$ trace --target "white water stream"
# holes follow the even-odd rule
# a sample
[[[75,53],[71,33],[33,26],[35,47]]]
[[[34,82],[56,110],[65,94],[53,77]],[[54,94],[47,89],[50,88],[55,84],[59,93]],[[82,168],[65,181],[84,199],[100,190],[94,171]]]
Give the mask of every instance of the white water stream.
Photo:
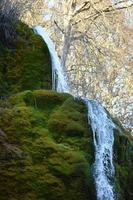
[[[104,107],[95,100],[89,100],[85,99],[86,104],[88,109],[88,119],[90,119],[92,129],[93,133],[93,138],[95,149],[95,155],[94,172],[94,176],[97,194],[97,200],[113,200],[115,199],[115,195],[114,191],[113,182],[112,180],[115,172],[113,164],[113,147],[114,139],[113,130],[115,127],[114,123],[112,121],[109,117]]]
[[[63,92],[70,93],[70,90],[68,84],[66,80],[66,77],[63,70],[63,67],[61,67],[60,61],[56,51],[55,48],[55,46],[53,42],[50,38],[48,34],[45,30],[45,29],[40,26],[36,26],[34,30],[41,36],[47,45],[51,56],[52,64],[52,89],[57,91],[58,92]]]
[[[109,117],[105,109],[95,100],[90,100],[83,98],[82,98],[84,101],[87,107],[88,111],[88,123],[91,122],[91,126],[93,131],[93,137],[95,149],[95,154],[94,173],[94,177],[96,188],[97,196],[97,200],[115,200],[115,196],[114,189],[112,181],[114,175],[113,156],[113,143],[114,141],[113,130],[115,126],[111,119]],[[41,26],[37,26],[35,29],[38,34],[42,36],[48,47],[51,55],[52,63],[52,74],[53,82],[52,87],[53,89],[58,91],[59,92],[66,92],[70,93],[70,90],[67,83],[66,78],[63,71],[63,67],[60,65],[60,61],[56,52],[55,47],[52,41],[49,37],[47,33]]]

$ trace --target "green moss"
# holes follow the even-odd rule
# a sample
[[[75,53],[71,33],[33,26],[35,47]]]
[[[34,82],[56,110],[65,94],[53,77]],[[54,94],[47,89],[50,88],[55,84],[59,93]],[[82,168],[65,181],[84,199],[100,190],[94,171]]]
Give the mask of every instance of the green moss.
[[[61,105],[64,101],[65,100],[71,95],[67,94],[57,94],[55,91],[37,90],[33,92],[34,98],[35,96],[36,106],[37,108],[42,109],[52,108],[56,106],[57,105]],[[49,103],[49,108],[48,106]]]
[[[50,130],[61,135],[64,135],[72,137],[77,137],[75,136],[81,137],[85,136],[88,131],[88,127],[86,119],[86,117],[83,111],[85,111],[85,106],[79,103],[79,107],[78,108],[78,103],[72,98],[68,98],[62,105],[59,109],[56,109],[54,113],[50,116],[50,118],[48,122],[48,126]]]
[[[83,200],[90,199],[95,199],[93,182],[91,168],[93,154],[92,151],[88,150],[88,145],[84,143],[91,144],[91,132],[88,132],[85,115],[85,108],[81,102],[76,101],[67,94],[59,94],[55,92],[43,90],[32,91],[28,90],[12,96],[7,100],[6,104],[1,101],[0,118],[0,126],[2,130],[6,135],[6,137],[1,139],[2,148],[0,148],[0,159],[1,157],[0,172],[1,179],[0,186],[0,191],[1,195],[0,200],[8,200],[12,199],[16,200],[20,199],[31,200],[42,200],[46,199],[53,200],[72,200],[76,199]],[[58,120],[65,116],[66,121],[63,121],[66,123],[65,127],[67,127],[67,120],[72,121],[69,125],[69,130],[62,127],[60,135],[59,130],[53,131],[57,128],[53,127],[52,132],[49,127],[49,123],[53,115],[57,115]],[[92,147],[90,144],[89,146],[90,150]],[[76,132],[73,131],[75,126]],[[72,109],[70,106],[71,103]]]
[[[0,62],[0,92],[1,96],[6,96],[12,93],[15,93],[26,90],[31,90],[44,88],[47,89],[51,89],[51,65],[49,52],[47,47],[43,40],[37,35],[26,25],[18,21],[15,25],[14,30],[16,32],[16,36],[13,41],[13,38],[12,41],[12,46],[6,46],[6,44],[4,44],[0,43],[0,55],[1,53]]]

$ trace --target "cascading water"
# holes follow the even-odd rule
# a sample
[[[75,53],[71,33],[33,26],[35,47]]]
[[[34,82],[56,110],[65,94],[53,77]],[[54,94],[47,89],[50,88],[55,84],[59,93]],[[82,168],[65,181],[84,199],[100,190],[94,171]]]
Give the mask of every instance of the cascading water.
[[[95,149],[95,155],[94,172],[94,176],[97,194],[97,199],[100,200],[113,200],[115,199],[114,190],[112,183],[112,179],[114,175],[113,156],[113,147],[114,139],[113,130],[115,127],[114,123],[112,121],[109,117],[107,113],[101,104],[100,104],[95,100],[88,100],[86,99],[84,100],[87,106],[88,110],[88,119],[90,119],[93,133],[93,137]]]
[[[45,29],[40,26],[37,26],[34,28],[35,32],[36,32],[41,36],[47,45],[51,56],[52,64],[52,89],[57,91],[60,92],[66,92],[70,93],[70,90],[68,85],[66,79],[63,69],[61,66],[59,58],[55,49],[55,45],[54,44],[50,38],[48,34],[45,30]]]
[[[93,135],[95,150],[94,176],[97,194],[97,200],[115,200],[114,189],[112,183],[112,179],[114,174],[113,157],[113,143],[114,141],[113,130],[115,126],[105,110],[96,100],[89,100],[85,98],[82,98],[86,105],[88,110],[88,122],[90,119],[92,129],[93,131]],[[42,36],[48,47],[51,55],[52,63],[53,85],[53,89],[55,89],[59,92],[66,92],[70,93],[70,89],[69,88],[64,74],[63,69],[60,64],[60,60],[59,59],[53,43],[46,32],[41,26],[37,26],[35,29],[38,34]],[[56,74],[58,79],[57,82],[57,86],[56,83]]]

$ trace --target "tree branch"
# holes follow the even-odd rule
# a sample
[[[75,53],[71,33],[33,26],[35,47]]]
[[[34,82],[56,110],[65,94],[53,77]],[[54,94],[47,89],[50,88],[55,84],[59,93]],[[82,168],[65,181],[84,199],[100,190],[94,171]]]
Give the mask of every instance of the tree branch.
[[[65,34],[64,30],[60,28],[60,27],[56,21],[54,19],[54,23],[57,27],[62,33],[63,34]]]
[[[86,8],[85,8],[82,10],[81,8],[80,12],[85,11],[83,10],[88,10],[90,8],[91,6],[94,10],[94,13],[84,18],[83,19],[83,20],[92,19],[94,22],[100,15],[101,17],[103,13],[108,13],[120,10],[124,10],[125,9],[133,6],[133,3],[129,2],[131,1],[126,2],[128,1],[122,0],[120,1],[113,4],[114,5],[109,5],[109,6],[103,9],[99,10],[94,7],[95,4],[101,3],[102,0],[101,0],[93,4],[90,4],[88,8],[88,9]],[[78,20],[74,23],[73,24],[73,25],[77,25],[79,23],[83,21],[80,19]],[[126,3],[130,3],[132,4],[128,5],[122,5],[121,7],[121,4],[125,4]],[[79,13],[78,11],[77,15]],[[115,7],[118,6],[120,7]]]
[[[72,16],[74,17],[75,16],[81,12],[86,11],[84,10],[89,10],[90,8],[90,1],[87,1],[85,2],[75,9],[75,10]],[[86,6],[87,6],[87,7],[86,8]]]

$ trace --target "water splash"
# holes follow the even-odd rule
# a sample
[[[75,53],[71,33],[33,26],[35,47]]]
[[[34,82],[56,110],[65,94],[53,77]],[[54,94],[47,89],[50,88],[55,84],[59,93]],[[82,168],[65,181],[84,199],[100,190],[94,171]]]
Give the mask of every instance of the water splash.
[[[89,100],[85,98],[82,98],[86,105],[88,110],[88,122],[90,119],[92,129],[93,131],[93,137],[95,149],[95,153],[94,174],[94,178],[96,187],[97,195],[97,200],[115,200],[115,195],[114,188],[112,182],[115,170],[114,171],[113,160],[113,145],[114,141],[113,130],[115,126],[111,119],[109,117],[104,107],[95,100]],[[51,55],[52,61],[52,71],[53,89],[58,91],[59,92],[66,92],[70,93],[70,89],[68,86],[66,78],[64,74],[63,68],[61,67],[59,58],[58,57],[55,47],[52,41],[49,37],[47,33],[42,27],[38,26],[35,29],[38,34],[42,36],[48,47]]]
[[[41,36],[47,45],[51,56],[52,64],[52,89],[57,91],[58,92],[63,92],[70,93],[70,89],[67,82],[66,77],[63,70],[63,67],[61,67],[60,61],[56,51],[55,48],[55,46],[53,42],[50,38],[48,34],[45,30],[45,29],[40,26],[37,26],[34,28],[35,32],[36,32]]]

